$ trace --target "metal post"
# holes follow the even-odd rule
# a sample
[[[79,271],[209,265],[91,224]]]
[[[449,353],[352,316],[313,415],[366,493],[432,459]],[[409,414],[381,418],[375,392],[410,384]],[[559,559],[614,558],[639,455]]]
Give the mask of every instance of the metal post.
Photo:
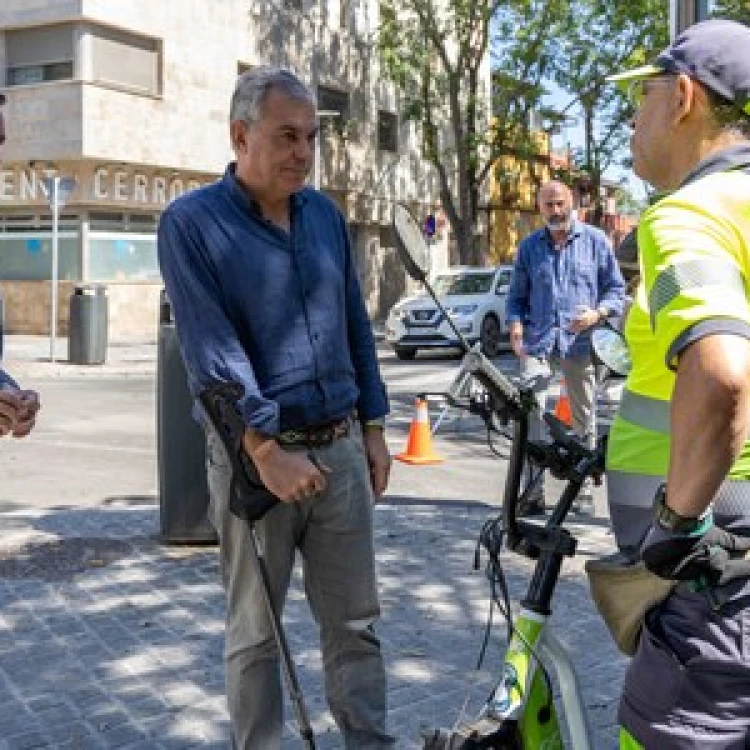
[[[55,175],[52,180],[52,193],[51,197],[52,219],[52,259],[51,282],[51,301],[50,324],[50,361],[55,363],[55,345],[57,325],[58,293],[58,254],[59,248],[58,244],[59,240],[58,224],[59,218],[59,186],[60,178]]]

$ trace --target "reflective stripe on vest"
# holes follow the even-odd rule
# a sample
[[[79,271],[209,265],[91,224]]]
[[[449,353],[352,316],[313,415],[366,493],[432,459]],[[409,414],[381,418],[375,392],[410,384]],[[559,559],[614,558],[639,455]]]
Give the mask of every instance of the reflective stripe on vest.
[[[657,399],[634,393],[626,389],[623,389],[619,411],[619,415],[628,422],[652,431],[670,435],[670,402]]]
[[[655,330],[655,320],[657,314],[679,296],[680,292],[688,289],[719,285],[723,287],[721,294],[736,292],[744,297],[746,293],[742,274],[736,266],[719,258],[713,257],[709,259],[692,260],[668,267],[657,276],[649,293],[648,305],[650,312],[652,330]]]

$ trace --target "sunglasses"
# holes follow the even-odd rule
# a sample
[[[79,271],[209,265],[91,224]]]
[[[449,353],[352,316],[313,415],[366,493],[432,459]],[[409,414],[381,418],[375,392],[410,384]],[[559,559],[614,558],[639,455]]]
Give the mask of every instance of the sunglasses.
[[[671,75],[663,75],[645,78],[635,79],[629,84],[627,92],[627,98],[636,110],[641,107],[645,99],[652,87],[658,84],[671,83],[675,77]]]

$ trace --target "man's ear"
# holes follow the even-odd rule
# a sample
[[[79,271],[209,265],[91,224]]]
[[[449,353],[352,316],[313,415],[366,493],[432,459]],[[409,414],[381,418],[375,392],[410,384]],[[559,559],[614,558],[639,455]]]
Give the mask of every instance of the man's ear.
[[[248,148],[247,139],[247,124],[239,120],[234,120],[230,122],[230,139],[233,150],[238,154],[247,152]]]
[[[677,85],[674,91],[673,102],[676,122],[681,121],[690,115],[695,109],[697,97],[700,96],[699,85],[686,74],[679,74],[677,77]]]

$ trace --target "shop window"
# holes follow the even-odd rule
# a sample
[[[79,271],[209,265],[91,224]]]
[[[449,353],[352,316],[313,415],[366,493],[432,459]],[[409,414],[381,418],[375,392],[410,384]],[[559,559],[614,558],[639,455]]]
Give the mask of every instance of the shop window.
[[[70,80],[74,75],[74,24],[59,24],[46,26],[5,31],[6,51],[6,78],[8,86],[28,85],[49,81]]]
[[[12,232],[0,233],[0,256],[2,260],[0,267],[0,280],[50,280],[52,265],[52,233],[36,229],[25,232]],[[58,278],[62,280],[75,280],[80,279],[79,233],[75,232],[60,232],[58,243]]]
[[[89,30],[91,39],[92,75],[93,82],[121,87],[131,91],[157,96],[161,93],[162,88],[161,81],[161,42],[157,39],[146,37],[132,33],[93,25]]]
[[[392,112],[381,110],[378,113],[378,150],[394,153],[398,153],[398,122],[396,114]]]
[[[161,279],[157,260],[156,245],[156,238],[154,234],[146,234],[106,232],[93,232],[89,234],[88,280],[105,282],[110,281],[157,281]]]

